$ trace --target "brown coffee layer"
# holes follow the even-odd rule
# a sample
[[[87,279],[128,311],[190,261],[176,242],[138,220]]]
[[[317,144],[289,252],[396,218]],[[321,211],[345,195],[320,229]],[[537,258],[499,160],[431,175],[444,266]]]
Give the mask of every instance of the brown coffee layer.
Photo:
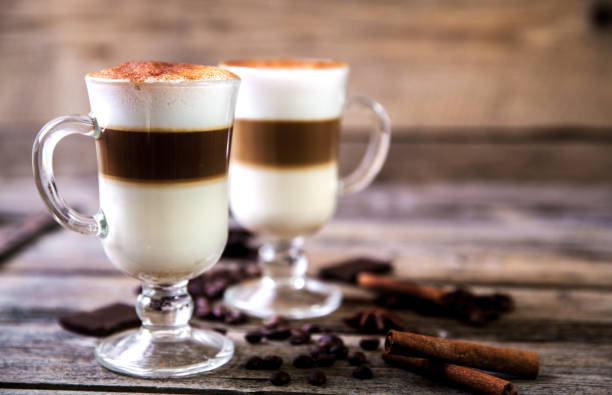
[[[230,128],[214,130],[181,132],[177,131],[161,131],[152,132],[106,129],[102,129],[101,136],[96,141],[99,169],[102,174],[130,181],[143,182],[195,181],[225,175],[227,171],[229,140]]]
[[[232,148],[232,160],[255,165],[278,167],[292,167],[317,165],[331,162],[336,160],[338,155],[338,139],[340,127],[340,119],[317,120],[249,120],[245,119],[235,120],[234,126]]]

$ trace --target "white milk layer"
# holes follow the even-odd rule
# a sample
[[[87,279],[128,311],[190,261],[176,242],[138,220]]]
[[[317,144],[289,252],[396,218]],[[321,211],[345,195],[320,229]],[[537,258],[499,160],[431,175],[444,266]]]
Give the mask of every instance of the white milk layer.
[[[230,204],[232,212],[238,222],[243,226],[259,235],[286,238],[312,233],[324,225],[334,213],[336,203],[337,177],[337,163],[331,163],[322,165],[287,169],[252,166],[232,161],[229,168],[230,178]]]
[[[206,181],[176,184],[151,184],[120,181],[99,175],[100,204],[108,225],[108,235],[101,240],[107,255],[114,264],[127,273],[142,280],[162,284],[170,284],[190,278],[204,271],[217,262],[224,248],[227,238],[228,220],[227,177]]]
[[[181,82],[133,83],[125,81],[114,81],[87,76],[86,81],[92,113],[102,128],[124,129],[145,131],[158,129],[173,130],[202,130],[222,128],[230,124],[233,118],[235,101],[234,93],[240,81],[235,79],[220,81]]]
[[[242,80],[235,114],[237,119],[256,119],[311,120],[335,118],[339,117],[342,112],[345,101],[345,87],[349,69],[345,67],[322,69],[250,68],[248,67],[220,66],[229,70],[238,75]]]

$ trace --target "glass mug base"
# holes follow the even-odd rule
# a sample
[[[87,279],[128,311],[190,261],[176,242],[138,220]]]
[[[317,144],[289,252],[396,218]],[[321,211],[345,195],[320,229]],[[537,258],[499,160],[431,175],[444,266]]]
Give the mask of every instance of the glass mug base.
[[[147,378],[158,378],[181,377],[193,375],[214,369],[228,362],[234,354],[234,346],[232,341],[221,335],[212,331],[197,329],[188,326],[180,329],[160,330],[151,331],[143,327],[138,329],[125,331],[104,339],[95,349],[95,356],[97,360],[103,367],[116,372],[133,376]]]
[[[339,287],[313,279],[303,278],[288,278],[272,279],[268,277],[244,282],[228,289],[224,295],[224,302],[250,315],[261,318],[266,318],[274,316],[281,316],[291,319],[305,319],[319,317],[329,314],[338,308],[342,299],[342,294]]]

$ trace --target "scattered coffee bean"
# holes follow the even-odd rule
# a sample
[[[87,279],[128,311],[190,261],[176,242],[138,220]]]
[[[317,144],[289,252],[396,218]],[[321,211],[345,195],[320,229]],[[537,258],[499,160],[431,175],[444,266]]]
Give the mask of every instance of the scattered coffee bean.
[[[287,327],[280,326],[276,328],[267,328],[263,330],[262,329],[262,334],[267,338],[270,340],[284,340],[288,339],[291,335],[291,330]]]
[[[353,370],[352,375],[354,378],[361,379],[371,379],[373,376],[372,370],[365,366],[358,366]]]
[[[194,315],[196,318],[203,319],[207,319],[212,318],[212,305],[207,298],[200,297],[195,298],[195,304]]]
[[[290,382],[290,378],[289,374],[283,371],[277,371],[272,374],[269,379],[272,384],[276,386],[280,386],[288,384]]]
[[[281,316],[274,316],[265,321],[264,326],[266,328],[271,329],[276,328],[280,326],[286,327],[290,324],[289,323],[287,319]]]
[[[366,339],[362,339],[359,344],[362,349],[371,351],[374,350],[378,349],[378,348],[380,344],[380,340],[377,338],[368,338]]]
[[[315,364],[320,367],[328,367],[334,364],[336,357],[335,355],[326,353],[321,353],[314,357]]]
[[[243,313],[239,311],[233,310],[232,312],[231,310],[226,313],[224,320],[225,323],[233,325],[244,323],[247,319],[246,315]]]
[[[335,355],[336,359],[346,359],[348,354],[348,349],[346,346],[342,345],[335,345],[331,347],[330,346],[329,352],[334,355]]]
[[[213,268],[205,273],[190,280],[188,284],[188,291],[194,298],[203,297],[213,300],[220,299],[227,287],[247,279],[260,276],[262,271],[255,265],[249,265],[235,264],[233,265],[225,264],[223,265],[217,265]]]
[[[269,355],[271,356],[266,356],[263,360],[263,369],[275,370],[280,368],[283,364],[283,360],[278,356],[274,355]]]
[[[226,245],[222,255],[223,258],[254,260],[257,258],[257,249],[250,246],[249,240],[254,236],[248,231],[240,228],[234,229],[230,228]]]
[[[323,347],[330,348],[337,345],[344,345],[344,344],[343,340],[339,337],[335,335],[324,335],[319,338],[318,343],[319,345]]]
[[[319,370],[313,372],[309,375],[307,379],[310,384],[313,385],[317,386],[322,385],[326,382],[326,376],[324,372]]]
[[[262,339],[263,335],[260,331],[250,331],[245,334],[245,338],[248,343],[253,344],[260,343]]]
[[[263,369],[264,362],[261,358],[257,356],[254,356],[249,358],[246,362],[244,366],[247,369],[252,370],[256,370]]]
[[[310,351],[311,356],[314,358],[321,354],[327,353],[327,349],[323,347],[316,345],[318,346],[313,346]]]
[[[321,332],[321,328],[318,326],[314,324],[304,324],[301,329],[305,332],[311,333],[317,333]]]
[[[314,366],[314,361],[312,357],[308,355],[302,354],[294,358],[293,362],[293,366],[297,368],[310,368]]]
[[[348,360],[349,364],[353,366],[357,366],[361,365],[367,361],[367,359],[364,353],[362,352],[357,351],[352,353],[348,356]]]
[[[289,339],[290,344],[294,345],[298,345],[305,344],[309,343],[311,338],[310,333],[300,330],[291,330],[291,336]]]
[[[229,312],[228,308],[222,304],[217,303],[219,304],[215,304],[212,308],[212,316],[216,319],[220,320],[224,320],[226,316]]]

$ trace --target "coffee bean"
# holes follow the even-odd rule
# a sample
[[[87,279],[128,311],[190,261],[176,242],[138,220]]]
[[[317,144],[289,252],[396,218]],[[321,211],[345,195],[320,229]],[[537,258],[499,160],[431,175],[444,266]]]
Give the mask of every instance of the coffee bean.
[[[253,344],[260,343],[262,339],[263,335],[260,331],[250,331],[245,334],[245,338],[248,343]]]
[[[205,298],[199,297],[195,299],[195,303],[194,316],[200,319],[205,319],[212,318],[212,307],[210,302]]]
[[[362,349],[367,350],[377,350],[380,344],[380,340],[377,338],[368,338],[366,339],[362,339],[359,344]]]
[[[244,323],[247,319],[246,315],[239,311],[228,311],[225,316],[224,321],[225,323],[232,324],[232,325]]]
[[[229,311],[227,307],[221,304],[215,304],[212,308],[212,316],[216,319],[220,320],[224,320]]]
[[[288,384],[290,381],[290,375],[283,371],[277,371],[272,374],[269,379],[272,384],[276,386],[280,386]]]
[[[291,330],[287,327],[277,327],[279,328],[267,329],[262,330],[262,334],[267,338],[270,340],[284,340],[288,339],[291,335]]]
[[[313,372],[309,375],[307,379],[310,384],[313,385],[320,386],[318,385],[323,385],[326,381],[326,376],[324,372],[319,370]]]
[[[361,365],[367,361],[367,359],[364,353],[362,352],[357,351],[352,353],[348,356],[348,361],[350,365],[355,366]]]
[[[348,354],[348,349],[346,346],[342,345],[335,345],[331,347],[330,346],[329,352],[334,355],[335,355],[336,359],[346,359]]]
[[[310,351],[310,355],[314,358],[321,354],[327,353],[327,349],[323,347],[317,345],[317,346],[312,347]]]
[[[314,358],[315,364],[320,367],[328,367],[334,364],[336,357],[335,355],[326,353],[321,353]]]
[[[361,379],[371,379],[373,376],[372,370],[365,366],[358,366],[353,370],[352,375],[354,378]]]
[[[293,345],[299,345],[306,344],[310,342],[310,334],[306,333],[307,334],[292,335],[289,339],[289,343]]]
[[[246,362],[244,366],[247,369],[252,370],[256,370],[263,369],[264,362],[261,358],[257,356],[254,356],[249,358]]]
[[[321,332],[321,331],[320,327],[314,324],[305,324],[300,328],[304,331],[312,334],[313,333],[317,333]]]
[[[227,329],[222,327],[213,327],[212,330],[222,334],[225,335],[227,333]]]
[[[282,366],[283,362],[282,358],[278,356],[274,355],[269,355],[271,356],[266,356],[263,360],[263,369],[275,370],[280,368]]]
[[[289,323],[288,320],[281,316],[273,316],[265,322],[264,327],[270,329],[276,328],[280,326],[286,327]]]
[[[335,335],[324,335],[319,338],[318,343],[319,345],[323,347],[330,348],[337,345],[344,345],[344,344],[343,340],[339,337]]]
[[[310,368],[314,366],[314,361],[312,357],[308,355],[302,354],[294,358],[293,362],[293,366],[297,368]]]

